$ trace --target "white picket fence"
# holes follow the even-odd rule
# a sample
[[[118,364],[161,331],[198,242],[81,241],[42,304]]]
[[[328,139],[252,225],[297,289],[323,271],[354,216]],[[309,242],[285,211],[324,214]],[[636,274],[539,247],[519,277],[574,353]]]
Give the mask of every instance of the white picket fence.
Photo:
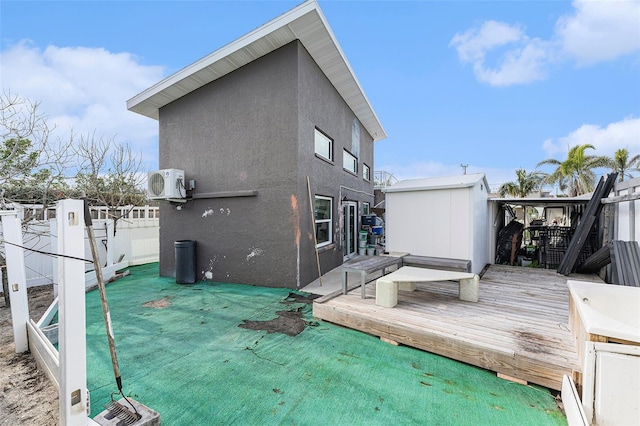
[[[115,236],[108,238],[108,233],[113,231],[113,221],[108,218],[108,211],[104,208],[91,208],[94,232],[98,246],[100,258],[103,265],[108,265],[126,262],[130,266],[156,262],[159,258],[159,207],[143,206],[145,207],[135,207],[124,217],[117,221]],[[46,212],[38,211],[38,206],[26,206],[20,216],[48,218],[28,221],[23,228],[23,240],[25,248],[25,270],[28,287],[54,283],[56,258],[45,253],[53,253],[52,247],[55,247],[57,223],[53,208]],[[85,243],[85,259],[91,259],[91,254],[88,243]],[[85,267],[87,271],[93,269],[91,263],[87,263]],[[89,238],[85,235],[85,241]]]

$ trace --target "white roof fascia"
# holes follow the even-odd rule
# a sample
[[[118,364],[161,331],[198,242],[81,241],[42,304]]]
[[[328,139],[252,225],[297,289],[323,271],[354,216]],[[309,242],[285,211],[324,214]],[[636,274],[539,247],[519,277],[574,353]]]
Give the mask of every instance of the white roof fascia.
[[[399,192],[410,192],[431,190],[452,189],[473,187],[476,183],[458,183],[460,184],[434,185],[430,185],[409,187],[405,187],[395,188],[393,186],[385,188],[384,192],[388,193]]]
[[[487,176],[483,174],[483,176],[484,190],[488,193],[486,194],[490,194],[491,192],[488,181],[486,177]]]
[[[382,191],[386,193],[401,192],[406,192],[447,189],[466,188],[472,187],[481,182],[484,184],[484,189],[489,193],[488,183],[484,174],[476,174],[472,175],[466,175],[446,177],[432,178],[417,179],[402,181],[384,189]]]
[[[128,100],[127,109],[157,120],[160,108],[185,95],[295,40],[299,39],[312,57],[375,141],[385,139],[387,135],[374,111],[316,1],[310,0],[302,4],[168,77]]]

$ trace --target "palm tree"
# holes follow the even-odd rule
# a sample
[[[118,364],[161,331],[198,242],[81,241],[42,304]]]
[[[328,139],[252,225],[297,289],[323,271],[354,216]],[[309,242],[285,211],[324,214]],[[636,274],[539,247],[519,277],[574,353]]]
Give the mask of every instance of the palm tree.
[[[636,155],[629,159],[629,153],[626,148],[622,148],[615,151],[613,158],[608,158],[609,162],[608,167],[610,167],[613,172],[617,172],[619,175],[619,180],[620,182],[624,181],[625,177],[634,178],[628,171],[635,171],[640,170],[640,154]]]
[[[557,167],[552,173],[548,175],[546,182],[550,184],[558,183],[566,185],[570,196],[575,196],[584,194],[593,191],[596,179],[596,175],[592,169],[604,167],[608,167],[610,159],[603,156],[592,156],[584,154],[587,149],[596,149],[592,144],[582,144],[570,148],[566,160],[562,161],[554,159],[549,159],[539,162],[536,167],[547,164],[556,165]]]
[[[543,177],[541,173],[537,172],[531,172],[527,173],[525,169],[517,169],[516,172],[517,179],[515,181],[502,184],[498,190],[500,197],[511,196],[521,198],[525,197],[531,193],[539,190],[543,182]]]

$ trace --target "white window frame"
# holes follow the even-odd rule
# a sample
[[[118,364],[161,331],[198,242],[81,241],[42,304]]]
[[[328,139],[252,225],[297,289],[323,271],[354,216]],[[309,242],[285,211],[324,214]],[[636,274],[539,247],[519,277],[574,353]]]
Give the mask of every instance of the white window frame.
[[[370,203],[368,202],[363,202],[362,205],[362,215],[366,215],[370,214]]]
[[[314,205],[314,232],[316,232],[316,241],[318,237],[317,232],[319,224],[328,224],[328,241],[318,242],[317,245],[318,248],[323,247],[329,245],[333,243],[333,232],[332,228],[333,210],[333,199],[330,197],[316,195]],[[329,214],[329,218],[319,219],[317,218],[316,211],[317,206],[315,205],[318,200],[324,200],[329,201],[329,208],[328,212]]]
[[[316,128],[314,135],[314,144],[315,154],[329,161],[333,161],[333,140]]]
[[[367,180],[365,181],[369,181],[371,180],[371,176],[370,167],[365,163],[363,163],[363,179]]]
[[[358,164],[358,160],[355,156],[345,149],[343,151],[343,168],[346,170],[355,174],[357,174]]]

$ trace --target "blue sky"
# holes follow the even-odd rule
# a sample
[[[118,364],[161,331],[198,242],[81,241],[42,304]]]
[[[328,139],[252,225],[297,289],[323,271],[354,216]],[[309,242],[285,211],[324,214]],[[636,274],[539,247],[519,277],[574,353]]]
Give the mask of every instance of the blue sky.
[[[320,7],[389,137],[375,144],[375,170],[387,170],[400,179],[462,174],[461,164],[468,164],[467,173],[486,173],[491,186],[515,179],[515,168],[534,170],[537,163],[548,158],[564,159],[569,146],[591,142],[597,149],[591,153],[611,156],[616,149],[627,147],[632,154],[640,154],[640,1],[343,1],[319,0]],[[157,82],[301,3],[286,1],[0,1],[0,80],[3,90],[37,102],[56,128],[57,137],[90,133],[130,144],[142,157],[148,170],[157,168],[157,122],[126,110],[125,101]]]

